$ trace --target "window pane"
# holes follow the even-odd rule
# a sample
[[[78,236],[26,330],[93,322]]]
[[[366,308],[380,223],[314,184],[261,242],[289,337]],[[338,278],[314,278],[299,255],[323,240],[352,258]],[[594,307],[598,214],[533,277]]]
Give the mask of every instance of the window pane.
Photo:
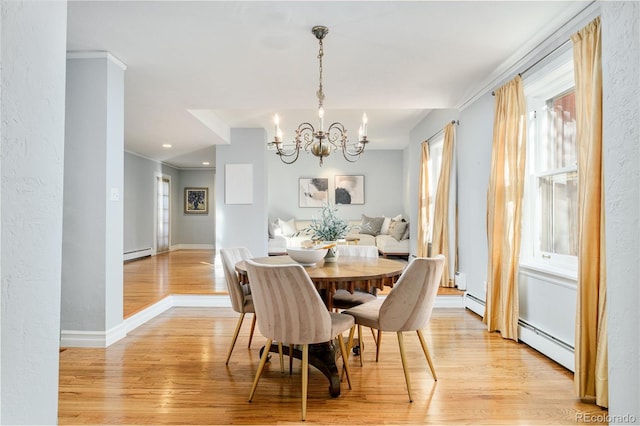
[[[540,230],[541,251],[550,253],[577,256],[577,214],[578,186],[577,172],[563,173],[539,178],[540,210],[541,225]]]
[[[573,89],[571,91],[562,95],[549,99],[546,104],[546,119],[543,131],[546,137],[541,138],[539,148],[538,171],[557,169],[568,167],[575,166],[577,160],[576,155],[575,135],[576,131],[575,120],[575,93]]]

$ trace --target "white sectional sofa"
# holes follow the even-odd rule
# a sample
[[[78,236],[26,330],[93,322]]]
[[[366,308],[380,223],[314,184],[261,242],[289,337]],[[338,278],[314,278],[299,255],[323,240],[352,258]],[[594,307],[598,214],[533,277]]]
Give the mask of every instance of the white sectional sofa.
[[[360,245],[373,245],[377,247],[379,252],[383,257],[392,256],[401,256],[405,257],[409,255],[409,224],[402,219],[401,214],[393,218],[383,216],[377,217],[369,217],[364,214],[362,220],[349,220],[350,231],[346,238],[345,243],[356,239]],[[292,218],[286,221],[281,219],[269,220],[269,230],[268,251],[269,255],[275,255],[286,254],[287,247],[299,247],[303,241],[311,239],[311,235],[304,231],[310,224],[312,220],[297,220]]]

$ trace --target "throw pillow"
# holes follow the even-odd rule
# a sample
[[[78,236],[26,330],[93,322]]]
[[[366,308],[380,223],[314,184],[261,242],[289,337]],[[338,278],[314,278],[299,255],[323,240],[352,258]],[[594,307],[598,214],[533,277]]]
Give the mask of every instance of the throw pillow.
[[[401,240],[405,232],[407,227],[407,223],[405,222],[400,221],[392,220],[390,225],[389,228],[389,235],[390,235],[395,239],[399,241]]]
[[[386,217],[385,215],[380,231],[380,234],[389,234],[389,227],[392,219],[390,217]]]
[[[270,221],[268,223],[268,230],[269,238],[273,238],[276,236],[282,235],[282,231],[279,224],[279,219],[274,219],[276,220]]]
[[[380,233],[380,229],[384,220],[384,217],[369,217],[363,214],[362,219],[360,231],[361,234],[366,234],[374,236],[378,235]]]
[[[297,231],[294,218],[293,218],[288,221],[283,221],[282,219],[278,219],[278,225],[281,230],[281,235],[289,237],[293,236]]]
[[[401,240],[409,239],[410,235],[409,226],[409,222],[406,222],[406,228],[404,233],[401,238]],[[403,220],[404,222],[404,219]]]

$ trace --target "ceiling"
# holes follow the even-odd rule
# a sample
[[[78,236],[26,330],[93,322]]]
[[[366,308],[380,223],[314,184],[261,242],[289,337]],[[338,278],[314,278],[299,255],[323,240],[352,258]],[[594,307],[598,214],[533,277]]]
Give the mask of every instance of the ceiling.
[[[68,51],[107,51],[125,64],[125,150],[181,168],[204,167],[203,160],[215,164],[215,145],[228,143],[231,127],[265,127],[269,141],[273,139],[273,115],[278,112],[286,139],[302,121],[317,121],[318,43],[310,30],[315,24],[330,27],[324,42],[324,61],[325,122],[340,121],[356,136],[363,111],[368,114],[369,149],[399,149],[407,145],[411,129],[433,109],[456,108],[485,88],[506,67],[517,61],[588,4],[584,1],[406,1],[68,1]]]

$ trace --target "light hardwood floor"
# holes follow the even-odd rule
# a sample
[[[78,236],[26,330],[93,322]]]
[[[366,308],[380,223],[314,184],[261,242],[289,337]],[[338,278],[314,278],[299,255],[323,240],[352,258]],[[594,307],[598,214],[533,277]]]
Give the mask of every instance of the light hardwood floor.
[[[59,400],[59,424],[263,424],[300,423],[300,362],[295,359],[293,375],[281,374],[277,361],[267,364],[252,404],[247,399],[259,359],[259,350],[264,341],[257,330],[251,348],[247,348],[250,321],[246,320],[229,365],[225,365],[226,354],[238,315],[229,308],[173,308],[134,330],[125,338],[106,349],[69,348],[60,353]],[[607,412],[574,398],[572,373],[524,345],[501,339],[497,333],[487,333],[480,317],[462,309],[436,309],[425,335],[439,379],[434,383],[415,334],[406,333],[405,342],[410,367],[414,402],[408,402],[396,336],[384,334],[380,362],[376,363],[372,336],[365,332],[364,366],[360,368],[358,357],[350,357],[353,389],[349,390],[344,382],[340,398],[330,398],[328,384],[322,373],[310,368],[307,424],[555,424],[604,423],[597,420]],[[125,265],[125,310],[130,315],[151,304],[161,295],[174,293],[211,294],[225,292],[222,272],[212,251],[178,251]]]

